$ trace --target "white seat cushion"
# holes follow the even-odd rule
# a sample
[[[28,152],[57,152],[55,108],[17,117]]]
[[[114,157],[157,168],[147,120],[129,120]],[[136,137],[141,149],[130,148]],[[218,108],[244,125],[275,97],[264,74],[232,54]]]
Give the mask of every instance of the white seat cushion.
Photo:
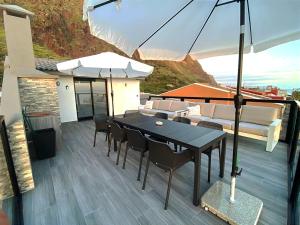
[[[151,114],[152,115],[156,113],[156,112],[160,110],[152,109],[147,109],[143,108],[145,109],[139,109],[139,112],[146,114]]]
[[[197,123],[200,121],[210,121],[210,118],[208,117],[203,116],[199,115],[190,115],[186,116],[188,118],[192,121],[190,122]]]
[[[154,115],[159,112],[161,113],[165,113],[168,114],[168,118],[172,119],[177,115],[175,114],[177,113],[168,111],[153,109],[140,109],[139,112],[143,113],[141,114]]]
[[[239,131],[242,132],[257,135],[267,137],[268,133],[268,126],[256,124],[252,123],[240,122],[239,127]]]
[[[214,118],[209,120],[211,121],[209,122],[214,122],[222,125],[224,129],[232,130],[234,127],[234,121],[230,120],[220,119]]]
[[[239,121],[244,122],[246,122],[258,124],[263,125],[270,125],[273,121],[277,119],[277,114],[278,110],[275,108],[269,107],[255,106],[251,106],[245,105],[242,107],[241,120]]]
[[[235,119],[235,107],[233,105],[217,104],[215,106],[213,117],[213,119],[221,119],[234,121]]]

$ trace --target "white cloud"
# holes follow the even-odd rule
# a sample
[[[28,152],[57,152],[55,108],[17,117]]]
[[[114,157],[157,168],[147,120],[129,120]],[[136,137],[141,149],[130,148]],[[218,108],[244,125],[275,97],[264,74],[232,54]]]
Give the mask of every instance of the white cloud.
[[[277,76],[289,73],[292,74],[299,74],[300,70],[300,51],[298,55],[292,54],[288,54],[291,52],[281,50],[277,52],[273,50],[274,51],[266,51],[258,53],[252,53],[244,55],[244,61],[243,74],[252,75],[254,76],[259,75],[269,75],[273,74]],[[238,55],[230,55],[228,56],[224,56],[205,59],[199,60],[200,63],[207,72],[217,77],[227,75],[237,75],[238,59]]]

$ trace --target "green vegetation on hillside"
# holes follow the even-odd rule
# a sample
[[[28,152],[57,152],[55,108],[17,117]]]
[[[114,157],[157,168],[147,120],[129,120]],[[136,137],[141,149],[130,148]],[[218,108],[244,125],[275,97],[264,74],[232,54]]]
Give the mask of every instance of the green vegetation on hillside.
[[[67,58],[65,57],[60,56],[53,51],[48,49],[47,47],[42,46],[38,44],[34,44],[33,47],[35,56],[39,58],[46,58],[62,60]],[[5,57],[7,54],[6,44],[5,35],[4,29],[2,24],[1,23],[0,30],[0,84],[2,84],[2,79],[4,67],[4,63]]]
[[[102,40],[90,35],[89,28],[87,22],[82,21],[82,0],[73,0],[69,1],[57,0],[0,0],[0,3],[13,4],[18,5],[35,13],[31,22],[35,56],[55,59],[70,58],[76,58],[100,53],[101,52],[110,51],[127,56],[114,46],[109,44]],[[182,62],[160,61],[144,61],[155,67],[153,74],[149,76],[146,80],[141,82],[141,91],[156,94],[196,82],[215,83],[214,79],[205,72],[197,61],[188,58]],[[5,39],[3,28],[1,26],[0,31],[0,60],[3,62],[6,54]],[[0,75],[1,76],[3,69],[3,63],[0,63]],[[138,56],[133,58],[139,60]]]
[[[292,96],[293,99],[296,100],[300,101],[300,89],[299,91],[295,90],[297,91],[293,91]]]

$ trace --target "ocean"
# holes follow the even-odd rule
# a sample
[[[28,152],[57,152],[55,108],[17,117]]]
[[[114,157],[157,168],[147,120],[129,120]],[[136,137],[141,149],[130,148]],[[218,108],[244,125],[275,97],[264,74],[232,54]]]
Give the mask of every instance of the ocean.
[[[269,85],[276,86],[281,89],[286,90],[290,93],[294,90],[296,89],[300,89],[300,77],[298,76],[281,76],[275,75],[277,76],[271,75],[244,75],[243,78],[242,85],[246,87],[265,87]],[[236,85],[237,76],[229,75],[221,75],[219,76],[214,76],[215,79],[218,83],[223,84],[234,86]]]

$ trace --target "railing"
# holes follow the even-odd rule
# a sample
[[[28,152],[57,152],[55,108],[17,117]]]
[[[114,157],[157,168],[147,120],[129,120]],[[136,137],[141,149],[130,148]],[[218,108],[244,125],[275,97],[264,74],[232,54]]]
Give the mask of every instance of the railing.
[[[289,188],[289,220],[290,218],[289,224],[300,224],[300,197],[299,193],[300,189],[300,142],[299,138],[300,126],[300,104],[298,101],[297,104],[297,109],[296,114],[294,134],[291,139],[290,152],[288,166],[288,172],[289,178],[288,176]]]
[[[11,221],[12,219],[12,224],[17,225],[23,225],[22,195],[19,188],[17,180],[16,171],[14,165],[11,151],[7,134],[5,122],[3,116],[0,116],[0,129],[1,137],[4,153],[6,163],[11,184],[14,195],[15,196],[5,201],[12,201],[12,209],[11,207],[12,212],[12,216]]]
[[[292,100],[284,100],[262,99],[248,99],[244,98],[243,101],[243,106],[250,102],[255,103],[273,103],[284,104],[289,107],[289,113],[287,126],[285,140],[280,140],[287,143],[288,148],[287,155],[288,177],[288,185],[289,189],[288,198],[288,225],[300,225],[300,197],[299,193],[300,189],[300,143],[299,139],[300,125],[300,103],[296,101]],[[151,95],[148,99],[154,98],[165,99],[180,99],[181,101],[190,100],[200,100],[206,103],[210,103],[211,101],[215,101],[234,102],[233,98],[204,97],[177,96],[159,96]]]

